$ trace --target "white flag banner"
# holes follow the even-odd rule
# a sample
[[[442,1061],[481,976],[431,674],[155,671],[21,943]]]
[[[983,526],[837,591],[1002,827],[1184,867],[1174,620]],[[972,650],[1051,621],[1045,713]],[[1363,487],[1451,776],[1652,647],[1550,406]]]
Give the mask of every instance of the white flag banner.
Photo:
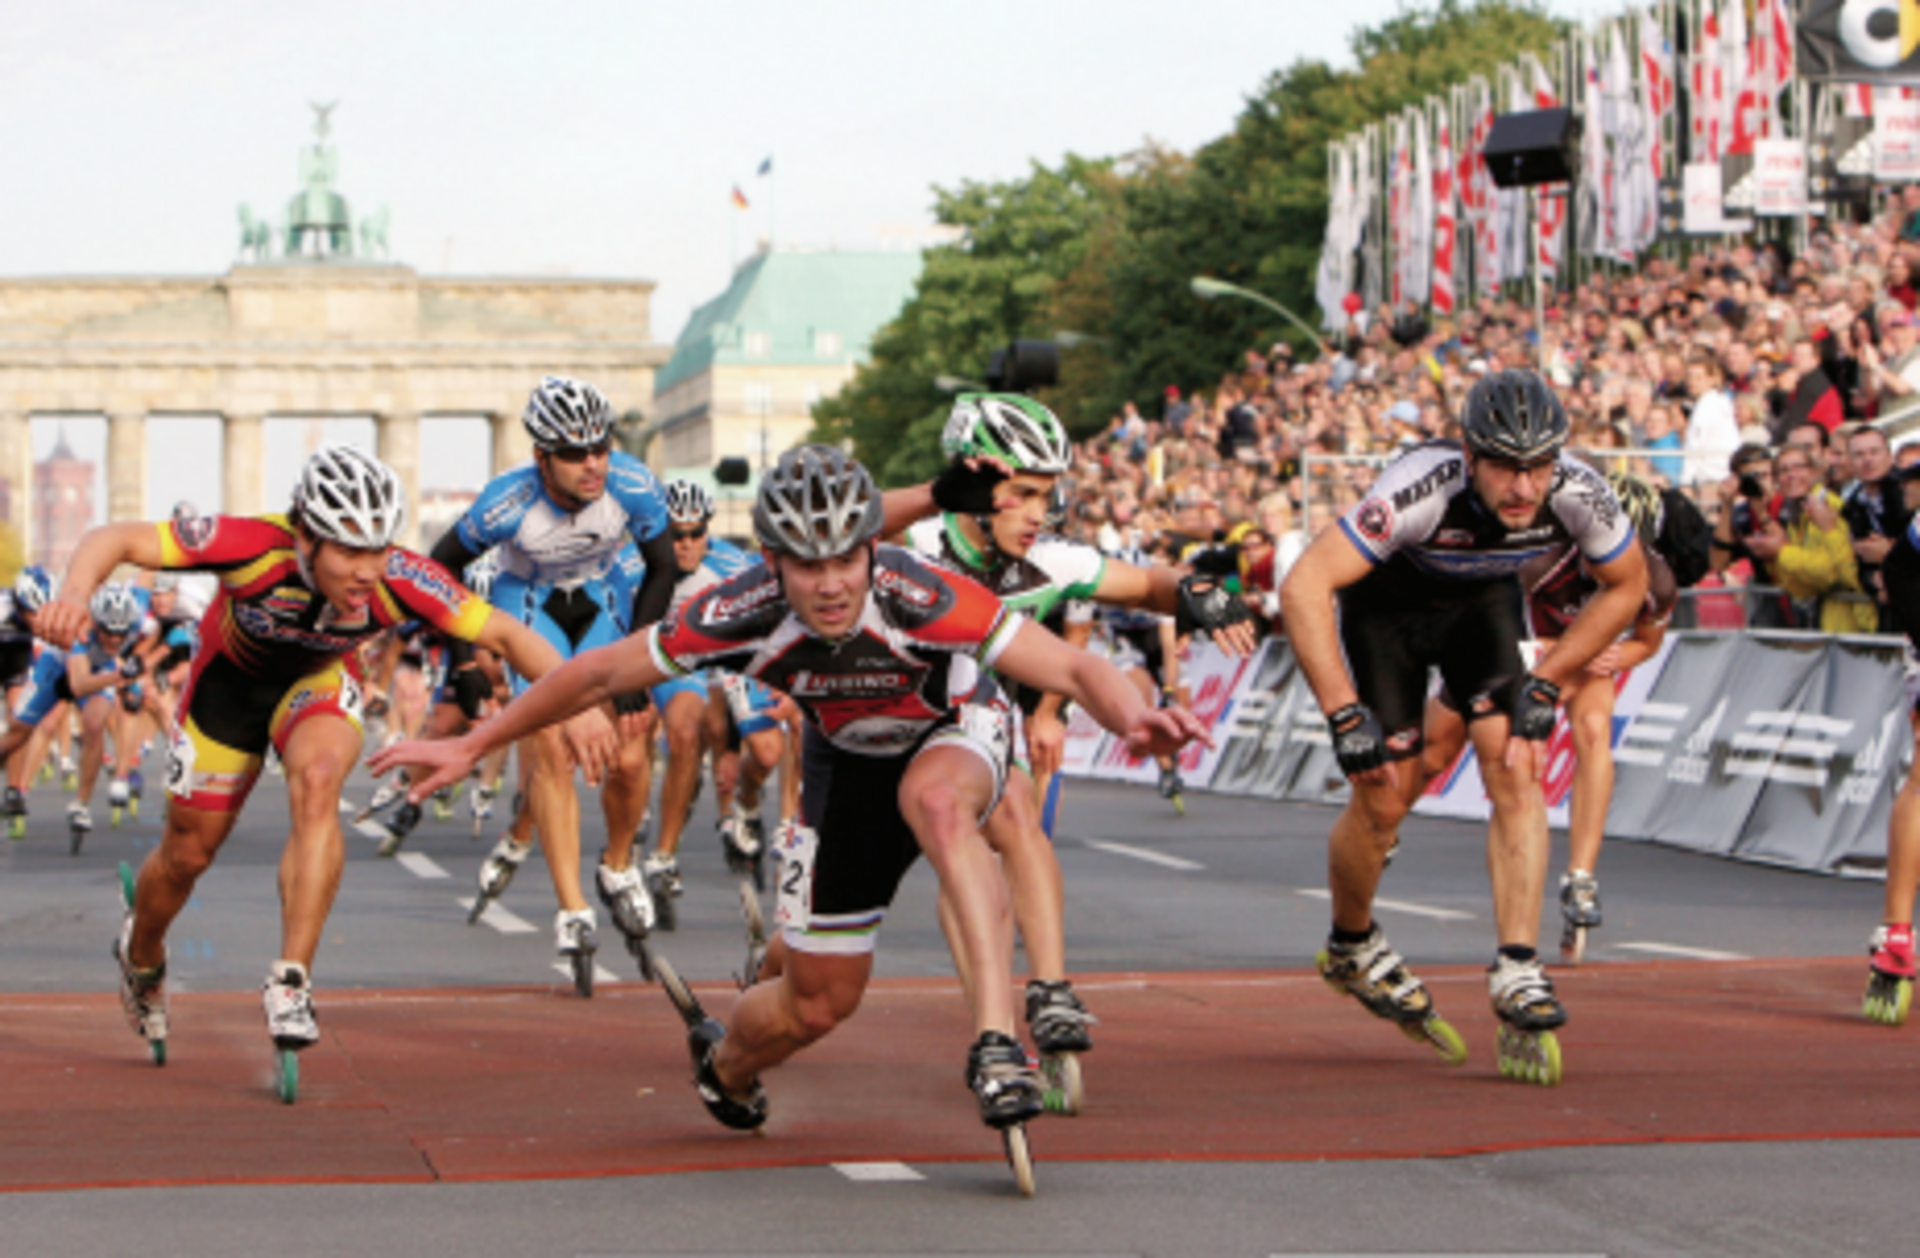
[[[1754,221],[1750,218],[1728,219],[1724,212],[1724,193],[1721,166],[1716,162],[1689,163],[1683,170],[1683,230],[1690,235],[1711,235],[1752,231]]]
[[[1412,153],[1408,230],[1407,234],[1408,270],[1407,299],[1425,306],[1430,299],[1433,244],[1434,197],[1432,164],[1424,112],[1416,110],[1408,119]]]
[[[1902,88],[1876,88],[1872,103],[1874,159],[1874,179],[1880,182],[1907,182],[1920,180],[1920,97],[1910,98]]]
[[[1807,157],[1805,144],[1797,140],[1759,140],[1754,143],[1754,213],[1759,216],[1790,216],[1806,213]]]

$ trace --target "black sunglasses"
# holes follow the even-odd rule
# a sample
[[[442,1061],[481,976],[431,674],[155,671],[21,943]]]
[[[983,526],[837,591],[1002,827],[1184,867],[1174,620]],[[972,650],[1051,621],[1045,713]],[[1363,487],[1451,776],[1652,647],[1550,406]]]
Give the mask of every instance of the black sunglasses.
[[[705,537],[708,531],[705,524],[692,529],[676,528],[671,529],[671,539],[676,540],[691,540]]]
[[[608,440],[589,446],[563,446],[550,449],[545,452],[552,458],[563,463],[576,464],[584,462],[590,458],[603,457],[610,455],[612,442]]]

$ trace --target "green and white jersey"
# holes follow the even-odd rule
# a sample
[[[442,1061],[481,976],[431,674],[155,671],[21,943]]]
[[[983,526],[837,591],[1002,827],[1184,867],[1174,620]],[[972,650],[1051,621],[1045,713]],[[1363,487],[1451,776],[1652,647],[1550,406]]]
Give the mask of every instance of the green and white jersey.
[[[963,535],[958,518],[950,514],[920,521],[908,530],[910,548],[957,569],[986,586],[1008,606],[1038,622],[1045,621],[1063,602],[1066,623],[1086,623],[1092,619],[1091,599],[1103,579],[1106,558],[1094,547],[1050,534],[1039,537],[1023,559],[1012,559],[1000,554],[993,563]]]

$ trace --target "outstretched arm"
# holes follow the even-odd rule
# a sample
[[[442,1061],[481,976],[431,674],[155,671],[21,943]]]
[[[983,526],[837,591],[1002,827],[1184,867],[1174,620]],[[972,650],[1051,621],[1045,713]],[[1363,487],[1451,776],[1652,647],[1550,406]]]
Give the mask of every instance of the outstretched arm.
[[[41,636],[63,647],[70,647],[88,627],[88,602],[95,590],[121,563],[152,569],[162,568],[164,561],[158,527],[149,522],[125,522],[92,528],[81,539],[69,561],[66,576],[58,595],[43,608],[38,623]]]
[[[1148,708],[1130,682],[1109,662],[1089,652],[1069,647],[1048,631],[1030,622],[1022,622],[995,662],[995,669],[1036,688],[1055,688],[1083,706],[1100,725],[1126,740],[1131,751],[1139,755],[1172,755],[1189,741],[1206,739],[1205,725],[1182,707]]]

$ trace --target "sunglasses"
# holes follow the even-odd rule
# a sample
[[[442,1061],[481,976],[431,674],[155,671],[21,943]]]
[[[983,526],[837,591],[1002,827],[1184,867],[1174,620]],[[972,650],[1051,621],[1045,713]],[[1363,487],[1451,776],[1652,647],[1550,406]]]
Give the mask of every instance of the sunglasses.
[[[580,464],[591,458],[607,457],[610,453],[612,442],[608,440],[589,446],[565,446],[552,448],[546,451],[549,456],[560,462],[568,464]]]
[[[670,533],[672,540],[692,540],[705,537],[708,530],[704,524],[695,528],[671,528]]]

